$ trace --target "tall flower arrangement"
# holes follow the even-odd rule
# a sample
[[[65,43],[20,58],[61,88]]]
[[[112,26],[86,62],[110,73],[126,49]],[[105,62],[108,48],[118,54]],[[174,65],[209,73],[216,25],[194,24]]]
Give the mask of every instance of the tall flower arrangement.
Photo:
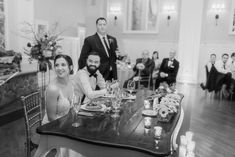
[[[55,57],[59,48],[62,46],[58,45],[58,41],[62,40],[63,39],[58,36],[62,33],[55,33],[56,27],[57,29],[57,24],[54,25],[53,29],[46,32],[40,32],[38,33],[36,32],[31,24],[26,23],[29,29],[24,31],[26,32],[24,33],[32,34],[33,38],[32,41],[27,43],[27,47],[25,49],[24,47],[25,53],[29,56],[29,60],[30,64],[33,60],[37,60],[38,61],[39,69],[40,72],[46,72],[49,67],[49,70],[52,69],[52,65],[50,61],[51,60]]]

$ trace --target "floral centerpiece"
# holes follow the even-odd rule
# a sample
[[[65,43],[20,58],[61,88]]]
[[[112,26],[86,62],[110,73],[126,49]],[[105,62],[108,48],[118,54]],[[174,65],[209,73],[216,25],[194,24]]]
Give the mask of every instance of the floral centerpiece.
[[[158,100],[153,102],[153,109],[157,111],[158,113],[157,117],[160,122],[169,122],[174,115],[174,114],[178,112],[179,107],[181,98],[182,97],[177,94],[168,94],[161,98],[160,103],[158,103]],[[156,99],[158,99],[157,97]]]
[[[33,35],[33,41],[27,43],[27,48],[24,49],[26,54],[29,56],[29,61],[31,64],[32,60],[37,60],[39,65],[39,71],[42,72],[46,72],[48,66],[49,70],[52,69],[52,65],[50,61],[51,60],[57,55],[57,50],[62,47],[59,44],[58,46],[58,41],[62,40],[63,39],[58,37],[61,33],[56,34],[53,32],[55,31],[42,32],[36,33],[34,30],[32,25],[27,23],[26,23],[29,27],[31,29],[24,31]],[[54,27],[54,30],[56,29],[57,25],[57,23]]]

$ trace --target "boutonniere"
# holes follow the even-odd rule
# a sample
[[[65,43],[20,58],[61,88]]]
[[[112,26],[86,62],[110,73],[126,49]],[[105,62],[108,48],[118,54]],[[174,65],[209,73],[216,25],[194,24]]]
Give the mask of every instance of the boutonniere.
[[[113,39],[109,38],[108,40],[110,45],[111,44],[114,42]]]

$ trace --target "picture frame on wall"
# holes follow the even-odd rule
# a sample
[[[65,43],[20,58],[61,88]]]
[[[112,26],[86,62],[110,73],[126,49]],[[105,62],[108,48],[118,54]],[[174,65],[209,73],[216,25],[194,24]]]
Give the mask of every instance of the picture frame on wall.
[[[230,16],[229,31],[230,36],[231,35],[235,35],[235,0],[232,0],[231,10],[230,12]]]
[[[49,30],[49,22],[45,20],[35,20],[35,29],[36,33],[42,35],[48,32]]]
[[[124,22],[124,27],[123,32],[126,33],[137,33],[156,34],[158,33],[159,21],[159,8],[160,10],[159,4],[159,0],[126,0],[125,13],[126,14]]]
[[[6,33],[5,35],[6,31],[5,33],[6,29],[6,25],[5,12],[5,8],[4,1],[2,0],[0,0],[0,47],[1,49],[5,49],[6,47]]]

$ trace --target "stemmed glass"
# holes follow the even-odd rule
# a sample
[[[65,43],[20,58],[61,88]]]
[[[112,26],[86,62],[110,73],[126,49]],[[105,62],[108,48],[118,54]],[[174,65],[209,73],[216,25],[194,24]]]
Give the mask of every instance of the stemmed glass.
[[[136,84],[137,83],[133,80],[129,80],[127,84],[127,90],[128,90],[130,94],[127,95],[132,96],[132,94],[135,88]],[[126,102],[134,102],[132,101],[134,100],[130,99]]]
[[[113,112],[116,114],[111,115],[112,118],[116,118],[119,117],[119,113],[118,115],[119,111],[119,110],[121,103],[121,102],[123,98],[122,96],[123,96],[122,92],[121,92],[120,88],[116,88],[114,91],[115,97],[111,98],[113,108],[114,108]]]
[[[73,122],[72,126],[75,127],[79,127],[81,125],[77,120],[78,115],[81,105],[81,98],[79,96],[75,96],[74,94],[72,102],[72,106],[75,112],[74,124]]]
[[[112,84],[111,81],[106,81],[106,86],[107,94],[110,95],[112,91],[111,84]]]
[[[134,91],[136,85],[134,84],[136,84],[134,80],[129,80],[127,84],[127,89],[130,93],[132,96],[132,92]]]

